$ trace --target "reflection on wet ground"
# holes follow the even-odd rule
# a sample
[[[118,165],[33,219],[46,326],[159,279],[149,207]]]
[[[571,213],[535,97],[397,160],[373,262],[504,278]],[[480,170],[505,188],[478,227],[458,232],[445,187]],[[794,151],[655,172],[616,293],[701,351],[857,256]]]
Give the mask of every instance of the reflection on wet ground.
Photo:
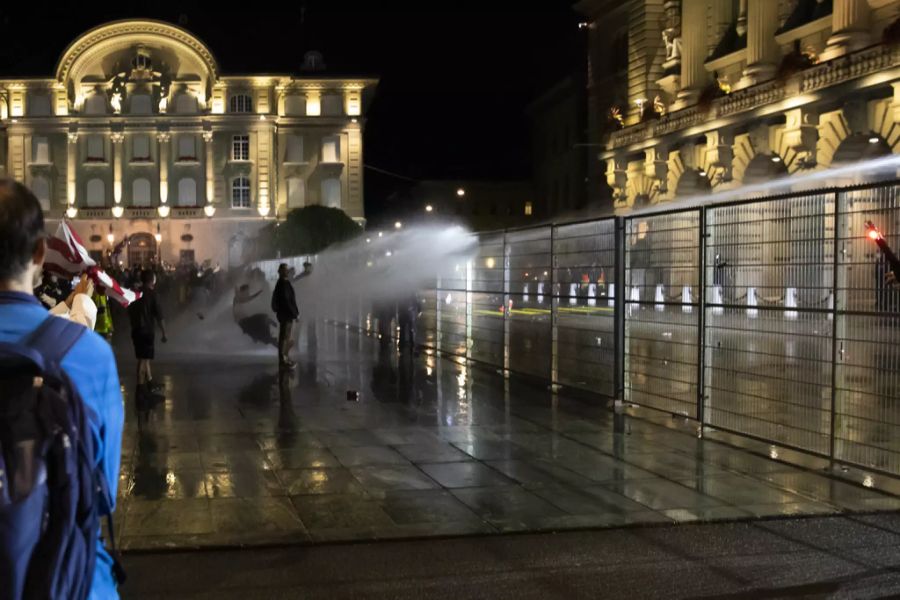
[[[296,371],[279,374],[274,358],[202,358],[162,356],[155,366],[156,378],[165,384],[165,400],[147,409],[140,420],[134,402],[129,348],[120,348],[127,413],[117,514],[118,532],[124,549],[249,544],[294,541],[353,540],[560,529],[771,516],[899,509],[900,499],[697,437],[688,429],[669,428],[609,411],[601,403],[570,399],[537,386],[446,359],[381,349],[373,339],[323,323],[319,328],[317,357],[309,355],[301,343]],[[359,401],[348,400],[347,390],[359,391]]]

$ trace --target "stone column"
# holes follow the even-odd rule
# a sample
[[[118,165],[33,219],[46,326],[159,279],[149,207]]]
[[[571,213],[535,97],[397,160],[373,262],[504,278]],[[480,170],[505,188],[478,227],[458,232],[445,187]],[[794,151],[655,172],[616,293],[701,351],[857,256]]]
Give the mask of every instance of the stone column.
[[[122,197],[123,150],[124,134],[120,131],[115,131],[110,134],[110,140],[112,144],[112,148],[113,186],[114,203],[118,205],[121,201]]]
[[[213,133],[211,130],[204,130],[202,134],[205,145],[205,186],[206,194],[205,203],[209,205],[214,203],[214,191],[215,187],[214,172],[214,156]]]
[[[827,43],[826,48],[821,55],[821,60],[829,60],[860,49],[866,47],[871,41],[869,26],[870,7],[867,0],[834,0],[832,16],[832,34]]]
[[[776,69],[776,62],[779,57],[779,50],[774,38],[778,25],[778,0],[754,0],[747,5],[747,65],[743,73],[743,77],[739,83],[739,87],[747,87],[771,79]]]
[[[76,179],[78,164],[78,133],[74,130],[70,130],[67,137],[68,141],[67,146],[67,203],[70,208],[75,206],[77,194],[77,183]]]
[[[159,170],[159,196],[160,204],[166,204],[168,197],[168,172],[170,133],[166,132],[157,132]]]
[[[707,82],[708,76],[704,66],[707,48],[706,39],[706,3],[698,0],[689,1],[682,3],[681,70],[681,87],[675,109],[682,108],[696,101]]]
[[[708,22],[709,29],[707,33],[707,56],[711,55],[722,40],[735,18],[732,0],[711,0],[709,3],[708,13],[709,17]]]

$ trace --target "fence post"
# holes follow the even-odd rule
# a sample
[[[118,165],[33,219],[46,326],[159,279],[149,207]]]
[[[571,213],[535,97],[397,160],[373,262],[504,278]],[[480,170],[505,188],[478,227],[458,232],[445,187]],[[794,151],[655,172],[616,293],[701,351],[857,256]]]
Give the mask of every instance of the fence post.
[[[829,447],[829,457],[832,468],[834,466],[836,450],[836,414],[837,392],[838,348],[838,282],[839,264],[840,216],[841,192],[835,192],[834,205],[834,215],[832,292],[833,305],[832,309],[832,358],[830,424]]]
[[[555,240],[556,227],[550,224],[550,264],[549,275],[550,279],[549,284],[550,292],[549,296],[550,306],[551,348],[550,359],[550,375],[551,385],[557,384],[558,378],[558,310],[554,288],[556,277],[555,271],[556,267]]]
[[[627,242],[625,232],[625,219],[617,216],[614,220],[615,238],[615,257],[614,280],[617,289],[614,300],[614,350],[615,354],[614,363],[614,397],[616,406],[622,406],[625,400],[625,301],[626,297],[625,272],[625,246]]]
[[[699,422],[701,435],[705,424],[705,351],[706,317],[706,241],[708,236],[707,227],[707,207],[701,207],[699,211],[698,249],[699,253],[698,260],[699,276],[698,283],[699,287],[698,318],[698,353],[697,376],[697,418]]]

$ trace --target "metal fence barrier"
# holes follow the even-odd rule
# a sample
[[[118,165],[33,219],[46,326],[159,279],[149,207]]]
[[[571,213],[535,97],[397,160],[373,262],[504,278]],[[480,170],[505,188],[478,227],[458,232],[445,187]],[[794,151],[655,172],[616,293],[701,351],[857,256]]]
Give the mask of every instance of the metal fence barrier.
[[[446,263],[421,292],[423,310],[418,323],[420,343],[435,350],[587,392],[697,420],[705,428],[718,429],[893,474],[900,474],[900,289],[884,282],[888,267],[876,245],[866,237],[866,221],[875,222],[890,245],[900,250],[900,184],[892,182],[803,193],[479,235],[475,250]],[[356,320],[371,330],[371,317],[362,306]]]

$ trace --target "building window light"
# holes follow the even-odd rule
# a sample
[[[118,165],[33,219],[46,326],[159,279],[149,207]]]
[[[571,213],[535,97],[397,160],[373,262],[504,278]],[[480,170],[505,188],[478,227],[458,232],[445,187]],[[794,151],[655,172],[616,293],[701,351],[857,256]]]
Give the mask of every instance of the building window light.
[[[526,202],[525,201],[524,210],[524,214],[527,216],[532,216],[533,212],[533,203],[530,201]]]

